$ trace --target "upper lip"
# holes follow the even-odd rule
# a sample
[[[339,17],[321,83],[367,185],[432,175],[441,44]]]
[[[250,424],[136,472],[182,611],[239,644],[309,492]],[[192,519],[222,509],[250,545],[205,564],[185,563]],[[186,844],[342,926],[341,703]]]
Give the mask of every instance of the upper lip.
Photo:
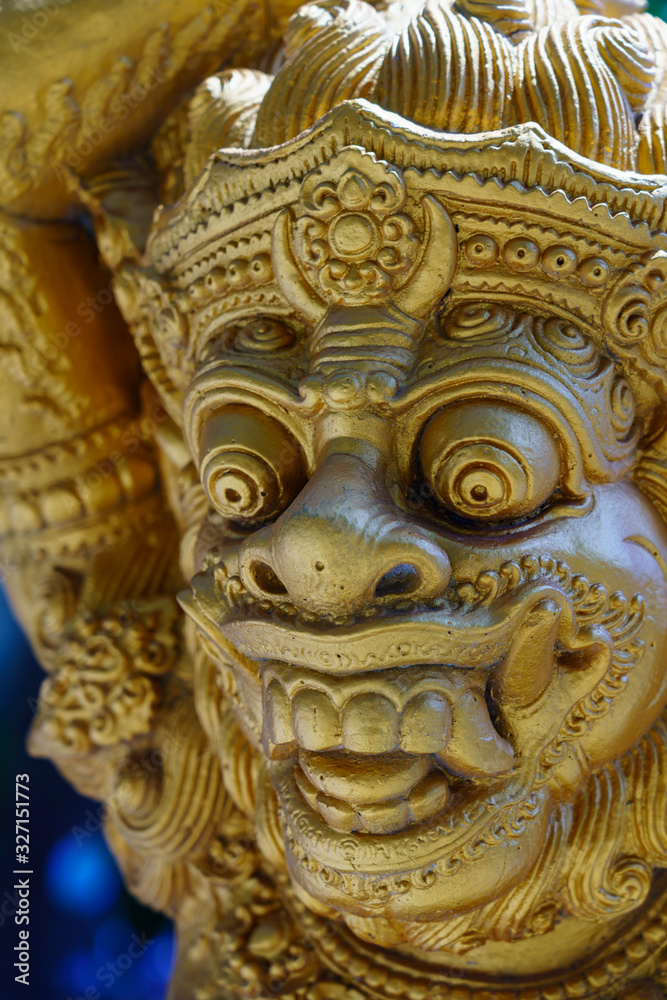
[[[340,676],[414,665],[449,665],[461,669],[493,666],[507,654],[518,627],[531,607],[548,600],[557,605],[561,613],[561,627],[570,637],[576,633],[577,625],[573,606],[563,592],[551,584],[530,582],[490,605],[463,611],[444,602],[442,609],[415,606],[408,614],[397,612],[395,607],[382,608],[380,617],[356,617],[348,624],[332,625],[331,621],[323,619],[313,621],[297,612],[291,613],[265,600],[223,607],[213,594],[198,592],[196,596],[182,595],[181,599],[190,615],[210,638],[233,644],[238,651],[254,660],[271,659]]]

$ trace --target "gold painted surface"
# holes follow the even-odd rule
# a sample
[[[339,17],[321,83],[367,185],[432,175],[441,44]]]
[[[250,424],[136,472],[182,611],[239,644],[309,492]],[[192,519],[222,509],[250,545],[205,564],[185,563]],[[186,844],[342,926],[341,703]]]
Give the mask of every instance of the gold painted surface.
[[[0,65],[3,69],[0,90],[0,207],[33,218],[59,218],[77,205],[68,188],[69,175],[91,177],[145,146],[182,96],[222,63],[232,64],[240,58],[258,58],[279,36],[281,27],[296,6],[294,0],[159,0],[144,4],[128,0],[9,0],[0,10]]]
[[[1,223],[0,519],[4,584],[47,672],[30,738],[31,752],[51,758],[78,789],[106,803],[106,834],[133,893],[177,921],[180,943],[170,1000],[283,997],[292,1000],[564,1000],[568,997],[662,1000],[667,982],[667,343],[667,118],[667,28],[636,1],[432,0],[369,5],[359,0],[288,6],[161,4],[129,19],[82,0],[44,26],[30,53],[55,52],[4,123],[16,140],[0,156],[6,212]],[[79,164],[66,163],[68,145],[106,110],[115,67],[139,77],[164,61],[169,79]],[[43,125],[46,91],[82,123]],[[71,89],[62,90],[60,32],[72,41]],[[80,223],[87,214],[96,246]]]

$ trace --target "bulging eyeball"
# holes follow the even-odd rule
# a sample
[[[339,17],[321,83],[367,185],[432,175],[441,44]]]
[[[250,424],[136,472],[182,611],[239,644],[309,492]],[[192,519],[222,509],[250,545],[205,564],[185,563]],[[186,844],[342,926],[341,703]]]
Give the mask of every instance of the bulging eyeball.
[[[303,456],[298,443],[282,425],[258,411],[247,408],[230,407],[209,417],[203,430],[200,449],[200,475],[202,484],[211,503],[225,517],[234,520],[264,521],[277,515],[298,492],[305,479]]]
[[[502,402],[468,403],[442,410],[433,416],[423,434],[420,451],[423,472],[438,501],[453,512],[465,518],[496,520],[516,519],[532,513],[548,500],[561,479],[561,459],[558,444],[550,430],[536,417]]]

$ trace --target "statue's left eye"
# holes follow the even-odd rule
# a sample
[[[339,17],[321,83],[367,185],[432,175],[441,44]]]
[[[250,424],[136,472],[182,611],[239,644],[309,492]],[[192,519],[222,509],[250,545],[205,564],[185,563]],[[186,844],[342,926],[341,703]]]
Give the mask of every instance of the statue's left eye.
[[[482,519],[486,521],[510,521],[524,518],[539,509],[555,492],[561,477],[561,458],[558,443],[553,434],[543,422],[531,414],[500,402],[473,403],[469,402],[443,409],[434,415],[425,428],[420,445],[422,471],[437,501],[452,512],[466,519]]]

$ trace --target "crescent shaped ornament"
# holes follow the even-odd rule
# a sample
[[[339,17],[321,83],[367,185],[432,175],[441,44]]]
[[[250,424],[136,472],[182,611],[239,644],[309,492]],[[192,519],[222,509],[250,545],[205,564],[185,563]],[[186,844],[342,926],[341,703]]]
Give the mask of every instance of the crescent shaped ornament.
[[[429,195],[424,198],[424,225],[423,250],[421,258],[409,280],[395,297],[394,301],[404,312],[415,317],[423,317],[441,299],[451,286],[457,268],[458,248],[455,227],[449,214],[437,199]]]
[[[291,244],[290,233],[293,219],[289,209],[285,209],[278,215],[273,229],[271,254],[274,273],[279,286],[286,299],[302,314],[307,321],[318,324],[326,312],[327,305],[316,293],[310,284],[304,278],[296,262]]]

